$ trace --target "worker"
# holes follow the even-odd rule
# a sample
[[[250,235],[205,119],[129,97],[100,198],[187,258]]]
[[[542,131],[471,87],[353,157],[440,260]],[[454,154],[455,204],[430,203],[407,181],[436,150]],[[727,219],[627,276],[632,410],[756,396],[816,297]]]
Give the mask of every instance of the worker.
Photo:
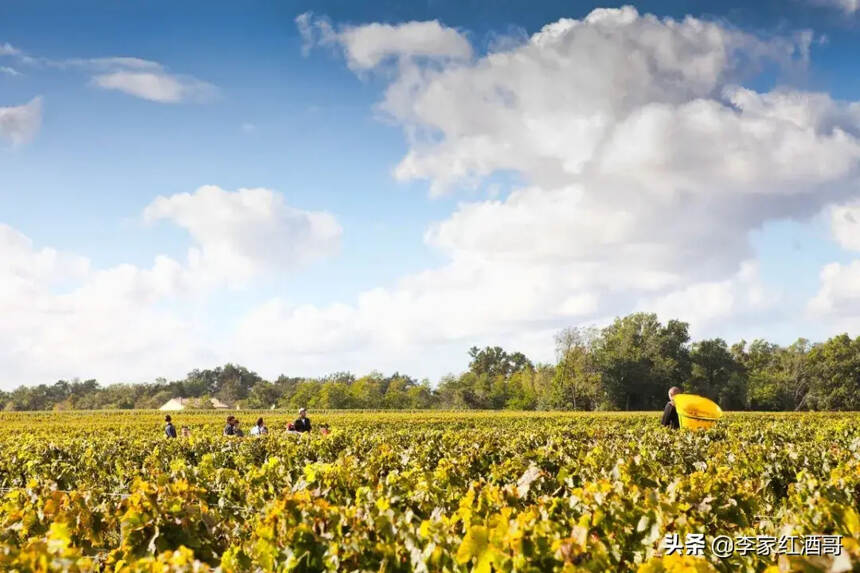
[[[679,418],[674,402],[674,395],[681,393],[681,388],[674,386],[669,389],[668,394],[669,400],[665,406],[661,422],[662,426],[667,426],[676,429],[680,427]]]
[[[263,417],[259,417],[255,425],[251,427],[250,434],[253,435],[264,435],[268,434],[268,428],[264,424]]]
[[[231,415],[226,418],[226,425],[223,431],[223,435],[228,436],[232,436],[236,434],[234,424],[235,417]]]
[[[166,425],[165,426],[165,433],[168,438],[176,438],[177,434],[170,415],[166,415],[165,418]]]
[[[306,410],[303,406],[299,411],[299,417],[294,423],[294,430],[297,432],[311,432],[311,422],[308,417],[307,419]]]

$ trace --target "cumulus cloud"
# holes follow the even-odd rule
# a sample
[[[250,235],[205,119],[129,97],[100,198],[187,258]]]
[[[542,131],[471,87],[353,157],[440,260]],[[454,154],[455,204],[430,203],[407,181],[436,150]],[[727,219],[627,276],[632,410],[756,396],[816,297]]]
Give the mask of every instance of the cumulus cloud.
[[[213,186],[204,186],[194,192],[158,197],[144,210],[143,219],[148,222],[167,220],[188,231],[195,245],[189,252],[189,263],[195,268],[230,282],[242,281],[266,269],[289,270],[337,252],[342,231],[334,216],[327,212],[299,210],[288,205],[282,194],[265,188],[242,189],[232,192]]]
[[[820,290],[809,303],[808,310],[812,317],[819,319],[825,318],[833,321],[840,330],[855,332],[860,328],[860,260],[855,260],[847,264],[833,263],[824,266],[820,274]]]
[[[823,318],[833,321],[843,330],[854,331],[860,328],[860,258],[847,263],[831,262],[822,268],[819,275],[820,283],[818,292],[808,303],[807,310],[812,317],[819,320]],[[834,206],[830,210],[830,227],[834,240],[843,248],[849,251],[860,252],[860,199],[843,204]]]
[[[525,171],[534,182],[556,187],[595,170],[605,155],[602,145],[607,139],[617,135],[612,151],[617,151],[627,130],[648,138],[668,117],[680,116],[688,122],[672,136],[703,137],[720,128],[721,111],[729,113],[722,93],[763,62],[803,63],[809,39],[760,39],[717,24],[689,18],[682,21],[660,20],[629,7],[616,10],[596,10],[583,20],[563,20],[545,27],[525,44],[506,52],[495,52],[469,66],[451,66],[442,70],[411,67],[390,84],[381,108],[406,128],[413,147],[394,172],[401,179],[427,178],[438,193],[465,178],[482,177],[499,170]]]
[[[358,26],[343,26],[336,30],[327,20],[314,17],[312,13],[308,12],[297,16],[296,23],[304,43],[303,49],[306,53],[315,45],[338,45],[342,47],[350,67],[357,70],[374,68],[387,59],[403,59],[426,58],[449,60],[469,60],[472,56],[472,46],[463,34],[452,28],[443,25],[437,21],[413,21],[394,25],[375,23]]]
[[[160,375],[166,370],[180,373],[190,361],[205,359],[205,352],[194,346],[202,339],[185,319],[158,308],[154,303],[178,294],[172,284],[181,270],[178,264],[160,256],[150,269],[141,269],[127,264],[108,269],[94,269],[87,258],[45,247],[37,249],[28,237],[6,225],[0,225],[0,339],[0,362],[4,367],[3,387],[8,388],[17,383],[52,382],[60,378],[99,376],[109,381],[140,380]]]
[[[756,261],[744,261],[736,274],[723,280],[694,283],[652,298],[646,297],[640,300],[636,310],[647,312],[654,312],[663,317],[681,317],[691,323],[692,334],[713,332],[716,326],[727,326],[728,321],[737,321],[740,317],[749,322],[759,321],[769,313],[777,309],[781,301],[781,293],[769,290],[762,281]]]
[[[831,227],[834,238],[845,249],[856,251],[860,251],[860,200],[852,203],[835,206],[831,210]]]
[[[96,377],[103,381],[140,381],[163,375],[178,376],[197,366],[232,360],[233,352],[222,337],[211,337],[205,296],[225,287],[242,285],[266,270],[286,271],[326,255],[335,250],[342,230],[328,213],[298,210],[286,204],[282,195],[267,189],[242,189],[233,193],[210,185],[194,192],[157,198],[144,211],[145,220],[167,220],[188,231],[194,244],[185,262],[159,254],[148,267],[126,264],[96,269],[88,258],[46,247],[37,248],[27,236],[8,226],[0,224],[0,353],[0,362],[4,367],[3,388],[19,383],[52,382],[59,378]]]
[[[6,107],[0,107],[0,137],[7,139],[14,145],[24,144],[32,140],[40,130],[42,119],[42,101],[41,97],[36,97],[26,104],[18,106]]]
[[[759,92],[742,87],[746,77],[768,66],[807,66],[811,36],[761,37],[697,18],[661,19],[627,8],[595,10],[582,20],[564,19],[548,25],[525,41],[497,43],[493,52],[476,59],[463,49],[459,56],[421,62],[401,41],[395,27],[365,26],[375,43],[361,44],[332,24],[307,18],[298,23],[307,39],[342,47],[353,70],[372,69],[401,53],[379,108],[403,128],[410,149],[393,173],[399,180],[427,179],[432,194],[449,193],[464,185],[481,188],[493,174],[513,172],[526,184],[499,198],[461,202],[452,215],[427,229],[424,243],[448,256],[449,263],[360,294],[354,303],[317,307],[275,299],[249,315],[237,334],[237,345],[262,360],[275,353],[306,361],[316,352],[339,356],[408,354],[418,348],[442,348],[456,340],[462,345],[491,337],[498,342],[523,340],[522,333],[548,333],[562,325],[586,322],[641,309],[702,323],[705,336],[733,319],[772,316],[780,299],[759,277],[748,235],[768,221],[808,218],[855,193],[860,159],[860,104],[834,100],[828,95],[784,88]],[[301,341],[295,333],[320,333]]]

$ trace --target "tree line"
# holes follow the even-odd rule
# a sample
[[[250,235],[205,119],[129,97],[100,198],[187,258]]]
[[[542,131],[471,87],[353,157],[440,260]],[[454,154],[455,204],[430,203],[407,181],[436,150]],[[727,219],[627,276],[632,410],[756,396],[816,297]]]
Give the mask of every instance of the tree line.
[[[153,383],[100,385],[96,380],[58,382],[0,392],[0,402],[6,410],[113,409],[157,408],[172,398],[216,398],[234,407],[257,408],[408,409],[621,410],[652,410],[664,407],[668,387],[674,386],[714,399],[724,410],[860,410],[860,339],[842,334],[816,344],[802,338],[786,347],[758,339],[750,343],[742,340],[730,346],[720,338],[691,341],[688,324],[674,319],[662,324],[655,314],[638,313],[619,318],[604,329],[569,327],[556,334],[556,363],[536,365],[520,352],[509,352],[499,347],[470,348],[468,371],[443,377],[435,386],[400,373],[386,376],[376,371],[360,378],[346,371],[319,378],[281,377],[268,381],[244,367],[230,364],[212,369],[194,370],[181,380],[156,379]]]

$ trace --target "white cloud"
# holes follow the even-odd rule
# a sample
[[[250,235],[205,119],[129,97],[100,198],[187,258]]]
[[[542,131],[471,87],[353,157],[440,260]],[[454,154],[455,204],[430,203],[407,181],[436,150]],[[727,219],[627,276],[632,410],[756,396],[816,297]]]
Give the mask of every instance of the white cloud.
[[[13,46],[7,42],[0,44],[0,56],[16,56],[21,54],[21,51]]]
[[[108,73],[95,75],[93,79],[93,84],[103,89],[119,91],[143,99],[160,103],[201,102],[210,100],[218,91],[210,84],[188,77],[169,74],[163,71],[146,72],[142,71],[116,71]]]
[[[855,331],[860,328],[860,258],[845,264],[835,262],[827,264],[821,269],[819,277],[820,282],[819,291],[808,303],[807,308],[808,313],[815,321],[827,320],[835,324],[840,330]],[[851,202],[831,207],[829,211],[831,232],[836,242],[845,249],[851,251],[860,251],[860,199]]]
[[[837,9],[847,14],[853,14],[860,10],[860,0],[808,0],[813,4]]]
[[[32,140],[40,129],[42,120],[42,101],[41,97],[36,97],[26,104],[12,107],[0,107],[0,137],[8,139],[14,145],[24,144]]]
[[[761,38],[717,23],[688,18],[679,21],[640,14],[630,7],[595,11],[583,20],[563,20],[549,25],[525,42],[499,43],[495,52],[473,61],[465,57],[424,62],[405,56],[395,68],[380,108],[403,128],[411,149],[394,172],[399,179],[428,179],[432,193],[450,192],[459,185],[490,186],[485,177],[511,171],[527,184],[501,199],[462,202],[451,216],[429,227],[424,242],[450,257],[441,267],[402,278],[395,286],[364,291],[354,303],[311,307],[276,298],[249,315],[237,333],[236,347],[264,363],[269,355],[307,365],[324,356],[330,368],[407,356],[427,372],[422,353],[480,341],[523,342],[523,334],[546,333],[565,324],[589,322],[639,309],[692,321],[699,335],[719,335],[728,325],[752,319],[777,319],[782,293],[768,291],[758,273],[748,235],[768,221],[807,217],[855,192],[860,162],[860,104],[835,101],[827,95],[783,89],[760,93],[739,87],[747,75],[771,64],[787,67],[807,65],[811,36],[805,32],[789,38]],[[305,37],[342,46],[353,69],[373,68],[397,49],[358,51],[336,27],[304,19]],[[379,46],[398,46],[399,36],[392,28],[370,27]]]
[[[243,189],[233,192],[224,190],[216,186],[203,186],[193,193],[183,193],[155,199],[144,211],[144,219],[149,222],[168,220],[188,231],[195,245],[189,252],[189,260],[192,267],[232,283],[240,283],[265,269],[291,270],[299,266],[334,253],[338,248],[342,230],[333,216],[326,212],[300,210],[287,205],[282,194],[263,188]]]
[[[735,275],[723,280],[695,283],[653,298],[642,298],[637,305],[637,310],[656,313],[662,317],[681,317],[690,322],[692,335],[696,336],[700,333],[714,332],[717,326],[726,326],[728,322],[737,322],[739,318],[748,322],[758,321],[777,308],[781,301],[781,293],[770,290],[765,286],[759,274],[758,265],[753,261],[745,261]]]
[[[437,193],[462,180],[500,170],[514,170],[527,173],[533,182],[552,187],[568,184],[571,178],[583,175],[604,155],[601,146],[606,139],[625,129],[644,130],[677,112],[706,122],[708,111],[719,122],[721,109],[708,109],[728,103],[720,98],[722,91],[740,79],[749,67],[767,61],[803,63],[809,38],[762,40],[716,24],[688,18],[680,22],[639,15],[632,7],[615,10],[596,10],[583,21],[564,20],[545,27],[525,44],[510,51],[493,53],[470,66],[458,65],[439,70],[413,66],[404,70],[389,87],[381,108],[406,128],[413,147],[394,173],[401,179],[430,178]],[[720,127],[691,123],[686,130],[705,129],[684,134],[691,137],[711,135],[706,131]]]
[[[472,56],[472,46],[463,34],[436,21],[413,21],[395,25],[375,23],[358,26],[344,26],[336,31],[326,20],[315,18],[308,12],[296,17],[296,23],[304,42],[305,53],[315,44],[328,45],[338,44],[342,47],[350,67],[357,70],[374,68],[387,59],[392,58],[399,59],[428,58],[448,60],[469,60]]]
[[[11,76],[18,76],[22,75],[19,71],[11,67],[7,66],[0,66],[0,73],[5,74]]]
[[[831,227],[835,240],[845,249],[856,251],[860,251],[860,200],[849,204],[836,206],[831,209]]]
[[[185,102],[204,103],[216,98],[219,92],[216,86],[187,75],[171,73],[160,63],[139,58],[129,57],[105,57],[101,58],[63,60],[51,63],[59,67],[83,69],[94,73],[91,79],[92,84],[102,89],[118,91],[139,98],[159,103],[172,104]]]
[[[35,248],[29,238],[5,225],[0,225],[0,341],[0,361],[4,368],[3,387],[8,388],[19,383],[53,382],[60,378],[99,376],[108,381],[141,380],[160,375],[165,371],[182,372],[191,361],[205,359],[205,352],[193,349],[202,339],[184,319],[158,308],[154,303],[178,293],[170,284],[181,271],[178,264],[164,257],[158,257],[151,269],[142,269],[129,265],[121,265],[110,269],[95,270],[86,258],[48,248]]]
[[[437,375],[470,346],[480,341],[517,344],[536,331],[551,331],[563,324],[593,316],[598,302],[591,294],[577,290],[589,278],[570,274],[567,281],[559,283],[557,275],[544,265],[491,264],[478,260],[459,260],[440,268],[405,277],[392,288],[377,288],[360,293],[355,304],[335,303],[321,307],[305,304],[292,304],[283,298],[272,299],[248,314],[240,323],[231,346],[243,362],[256,365],[264,371],[299,371],[320,373],[344,368],[363,369],[401,369],[420,375]]]
[[[158,254],[148,269],[126,263],[98,270],[87,258],[49,248],[36,248],[27,236],[0,223],[0,354],[0,362],[4,367],[3,388],[20,383],[52,382],[59,378],[96,377],[105,382],[150,380],[159,375],[180,376],[193,367],[232,360],[233,352],[222,337],[212,337],[205,296],[226,286],[241,285],[265,270],[288,270],[330,253],[336,248],[341,231],[333,217],[326,213],[301,211],[288,206],[280,194],[264,189],[242,189],[232,193],[209,185],[191,193],[158,198],[145,208],[146,220],[166,219],[188,230],[195,244],[185,263]]]
[[[396,25],[372,24],[347,28],[340,32],[339,39],[352,66],[361,69],[373,68],[389,57],[440,57],[458,60],[468,60],[472,55],[470,43],[456,30],[443,26],[436,20],[423,22],[412,22]]]
[[[76,58],[61,60],[44,60],[45,63],[53,67],[68,68],[80,68],[92,71],[112,71],[120,69],[139,71],[161,72],[165,69],[160,63],[140,58],[132,57],[99,57],[97,58]]]
[[[91,84],[102,89],[118,91],[139,98],[160,103],[206,102],[216,98],[220,90],[215,86],[188,75],[172,73],[162,63],[135,57],[111,57],[55,59],[29,55],[7,43],[0,45],[0,56],[13,56],[23,65],[37,69],[70,70],[89,73]],[[19,75],[18,70],[3,66],[0,71],[12,75]]]
[[[860,259],[845,264],[837,263],[830,263],[821,270],[820,277],[821,286],[819,291],[813,299],[808,304],[808,311],[812,317],[819,320],[826,319],[832,321],[839,329],[855,333],[860,329]]]

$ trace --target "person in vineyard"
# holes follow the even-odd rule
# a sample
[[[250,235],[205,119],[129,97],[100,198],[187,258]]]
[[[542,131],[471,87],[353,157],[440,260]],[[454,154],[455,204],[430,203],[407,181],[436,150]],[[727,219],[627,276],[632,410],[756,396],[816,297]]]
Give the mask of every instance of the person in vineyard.
[[[310,419],[306,416],[306,410],[303,406],[299,411],[299,415],[298,419],[294,423],[294,430],[297,432],[311,432],[311,423]]]
[[[263,417],[259,417],[255,425],[251,428],[250,433],[252,435],[264,435],[268,434],[268,428],[264,424]]]
[[[674,385],[668,392],[669,400],[665,406],[661,422],[662,426],[667,426],[676,429],[680,427],[678,414],[673,401],[675,395],[681,392],[681,389]]]
[[[235,417],[231,415],[228,416],[226,421],[227,423],[223,431],[223,435],[228,436],[232,436],[236,435],[234,423]]]
[[[173,424],[172,425],[172,420],[170,415],[166,415],[165,418],[166,425],[165,426],[165,433],[168,438],[176,438],[177,436],[176,430]]]

